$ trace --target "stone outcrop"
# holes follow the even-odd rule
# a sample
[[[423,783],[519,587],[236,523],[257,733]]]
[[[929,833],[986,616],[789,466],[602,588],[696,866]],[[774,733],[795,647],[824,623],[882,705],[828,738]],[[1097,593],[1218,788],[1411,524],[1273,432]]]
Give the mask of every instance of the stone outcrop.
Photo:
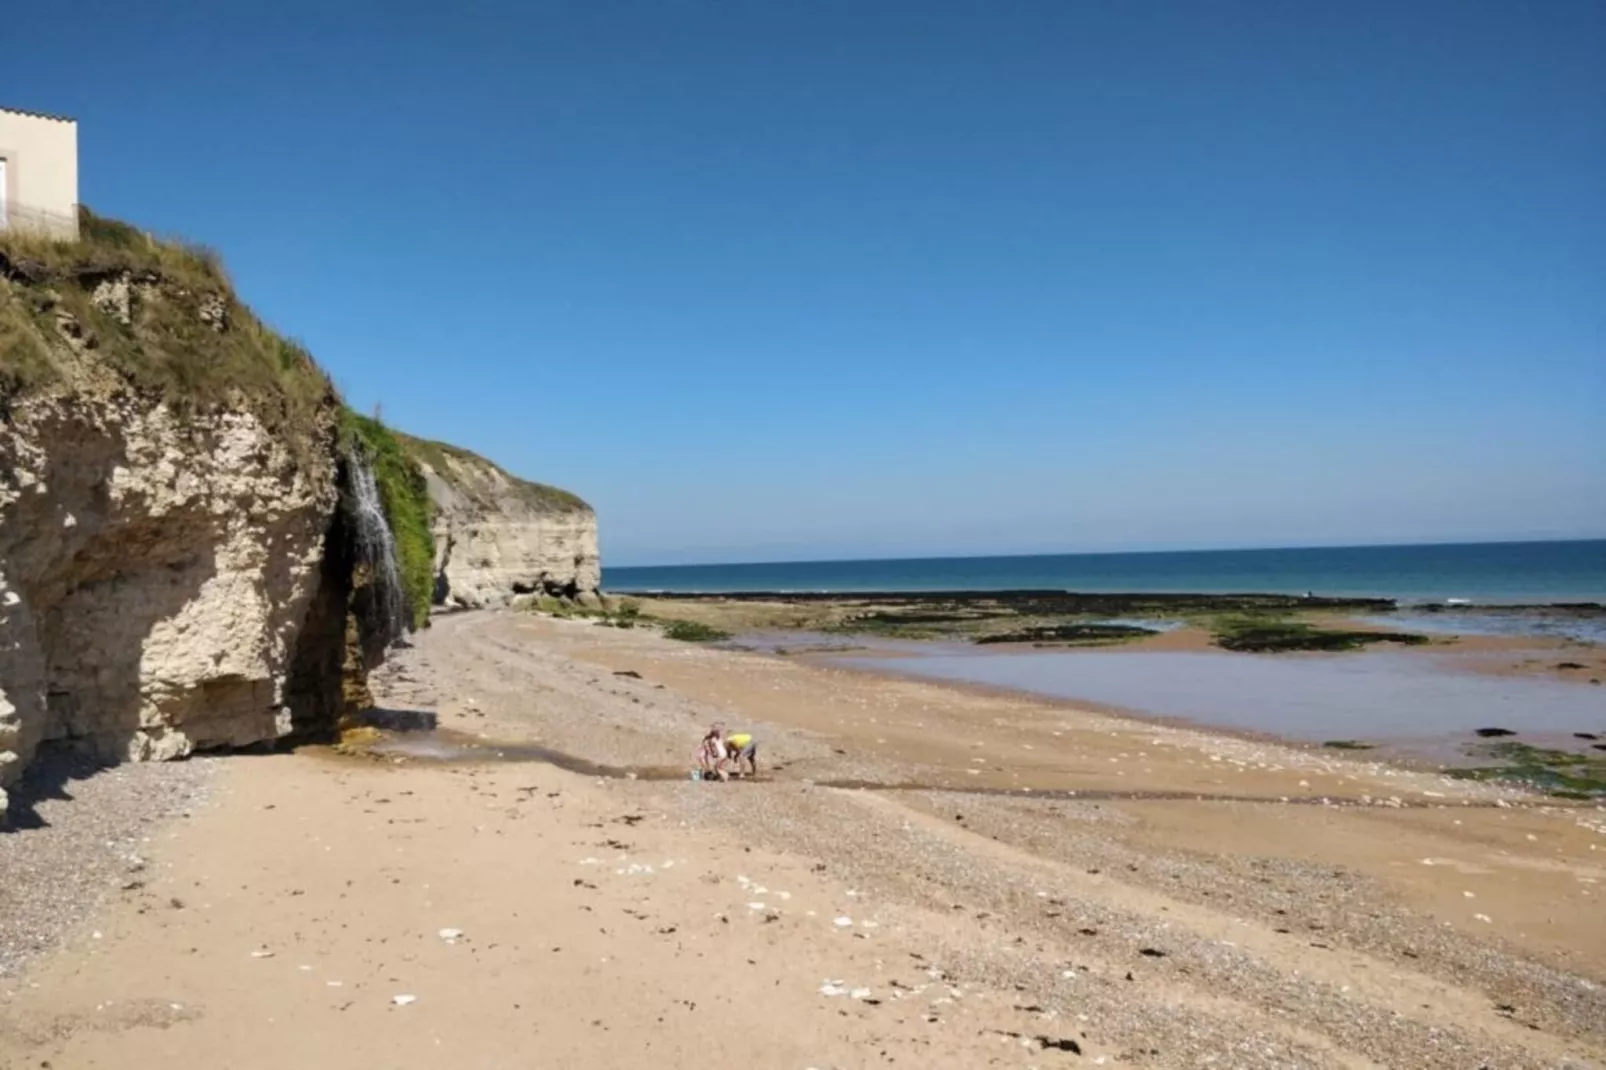
[[[584,601],[596,598],[601,581],[596,516],[589,505],[568,492],[517,478],[484,458],[456,447],[400,436],[404,447],[424,471],[434,509],[435,577],[434,604],[443,609],[467,609],[507,604],[520,594],[542,594]]]
[[[526,591],[585,597],[599,586],[595,517],[587,505],[565,492],[520,480],[467,451],[402,437],[344,409],[327,376],[304,350],[267,329],[237,300],[214,257],[200,249],[157,242],[130,227],[85,213],[79,243],[54,243],[0,230],[0,818],[11,786],[42,745],[61,742],[111,761],[175,759],[199,750],[331,734],[368,699],[365,677],[404,629],[422,623],[430,581],[428,556],[433,533],[437,600],[448,606],[489,606]]]
[[[338,494],[331,449],[297,457],[250,412],[232,411],[182,418],[167,405],[124,392],[76,393],[27,399],[13,406],[0,430],[0,766],[1,790],[44,740],[73,740],[107,759],[164,759],[211,747],[241,745],[288,735],[297,727],[291,668],[318,584],[325,539]],[[333,408],[323,432],[333,441]]]
[[[9,788],[41,745],[60,741],[109,760],[156,760],[333,729],[341,710],[348,626],[356,599],[342,503],[338,396],[306,352],[267,330],[234,297],[215,261],[201,252],[153,241],[129,227],[85,215],[84,240],[76,244],[33,242],[0,232],[0,817]]]

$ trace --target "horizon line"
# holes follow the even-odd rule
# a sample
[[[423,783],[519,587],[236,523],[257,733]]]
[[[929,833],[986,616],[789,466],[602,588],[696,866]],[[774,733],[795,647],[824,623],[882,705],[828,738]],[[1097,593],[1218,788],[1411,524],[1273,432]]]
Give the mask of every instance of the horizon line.
[[[988,560],[1041,557],[1088,557],[1150,555],[1191,553],[1229,553],[1356,549],[1398,547],[1525,545],[1534,544],[1606,542],[1606,534],[1552,538],[1478,539],[1262,546],[1238,546],[1180,549],[1160,549],[946,554],[876,557],[843,557],[750,561],[707,561],[666,564],[603,565],[603,569],[660,569],[753,567],[930,561],[975,559]]]

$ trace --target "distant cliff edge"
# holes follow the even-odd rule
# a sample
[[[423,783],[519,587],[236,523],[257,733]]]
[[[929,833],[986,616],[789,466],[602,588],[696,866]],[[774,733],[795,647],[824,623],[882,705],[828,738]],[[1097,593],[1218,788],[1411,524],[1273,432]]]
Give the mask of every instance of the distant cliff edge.
[[[585,602],[596,597],[601,579],[596,515],[587,503],[567,491],[518,478],[485,458],[456,446],[398,435],[403,447],[424,472],[433,510],[434,566],[433,605],[444,610],[478,608],[509,604],[517,595],[545,595]]]

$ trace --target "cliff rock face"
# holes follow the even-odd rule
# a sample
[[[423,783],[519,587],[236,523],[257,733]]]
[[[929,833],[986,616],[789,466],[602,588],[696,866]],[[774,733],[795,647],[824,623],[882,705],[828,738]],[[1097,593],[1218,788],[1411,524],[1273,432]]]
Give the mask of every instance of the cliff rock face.
[[[327,538],[340,524],[337,434],[339,403],[327,379],[305,353],[266,329],[237,302],[214,261],[204,253],[152,241],[130,228],[86,216],[82,243],[56,244],[0,233],[0,800],[42,742],[69,741],[108,760],[173,758],[201,749],[274,740],[332,717],[340,706],[350,575],[328,577]]]
[[[228,412],[180,421],[167,406],[126,395],[79,396],[30,400],[14,408],[0,435],[0,764],[18,770],[41,741],[71,738],[106,758],[160,759],[185,755],[198,748],[244,744],[288,735],[294,726],[288,689],[297,636],[317,586],[325,534],[337,495],[333,464],[300,462],[248,412]]]
[[[493,463],[464,449],[398,436],[424,473],[434,509],[435,573],[434,604],[450,610],[506,604],[519,594],[544,594],[581,599],[595,596],[601,581],[596,516],[589,505],[568,492],[516,478]]]
[[[326,376],[305,350],[263,326],[235,296],[217,261],[203,249],[156,241],[129,226],[83,213],[76,244],[0,230],[0,818],[11,786],[41,745],[61,740],[111,760],[176,758],[200,750],[331,733],[367,701],[366,676],[404,629],[423,624],[430,601],[457,607],[502,603],[518,592],[588,595],[600,584],[594,513],[574,495],[517,479],[466,450],[407,438],[344,409]]]

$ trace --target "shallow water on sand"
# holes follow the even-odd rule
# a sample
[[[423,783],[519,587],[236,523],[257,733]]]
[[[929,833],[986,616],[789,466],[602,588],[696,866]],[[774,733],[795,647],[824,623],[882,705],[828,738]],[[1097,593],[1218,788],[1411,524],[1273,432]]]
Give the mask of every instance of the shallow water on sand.
[[[586,776],[647,781],[675,781],[689,779],[684,771],[669,767],[625,767],[604,765],[570,754],[528,742],[493,742],[445,729],[420,729],[389,733],[363,746],[358,752],[395,761],[416,761],[426,763],[479,765],[510,763],[535,763],[551,765]],[[940,778],[923,782],[840,779],[808,780],[815,786],[834,789],[902,792],[936,792],[967,796],[1029,797],[1036,800],[1115,801],[1232,801],[1268,803],[1266,796],[1194,791],[1081,789],[1042,789],[969,785]],[[1277,801],[1283,804],[1337,806],[1371,805],[1364,801],[1331,798],[1317,794],[1282,796]],[[1419,800],[1398,804],[1407,807],[1432,805]],[[726,784],[711,778],[706,783],[711,787]],[[1495,805],[1483,801],[1465,805]],[[739,778],[728,783],[738,785],[745,782]],[[774,779],[773,773],[763,779]]]
[[[832,664],[1022,690],[1212,725],[1309,741],[1360,739],[1408,745],[1468,736],[1474,729],[1502,725],[1525,735],[1567,738],[1575,731],[1606,731],[1606,688],[1538,679],[1479,675],[1455,670],[1418,655],[1381,652],[1331,656],[1280,656],[1179,652],[1040,651],[1029,654],[936,654],[894,660],[860,657],[833,657]]]
[[[447,729],[431,728],[419,730],[389,733],[361,748],[363,752],[383,757],[445,763],[483,764],[509,762],[533,762],[552,765],[579,774],[617,779],[676,780],[686,778],[686,771],[670,767],[628,767],[607,765],[530,742],[494,741]]]

